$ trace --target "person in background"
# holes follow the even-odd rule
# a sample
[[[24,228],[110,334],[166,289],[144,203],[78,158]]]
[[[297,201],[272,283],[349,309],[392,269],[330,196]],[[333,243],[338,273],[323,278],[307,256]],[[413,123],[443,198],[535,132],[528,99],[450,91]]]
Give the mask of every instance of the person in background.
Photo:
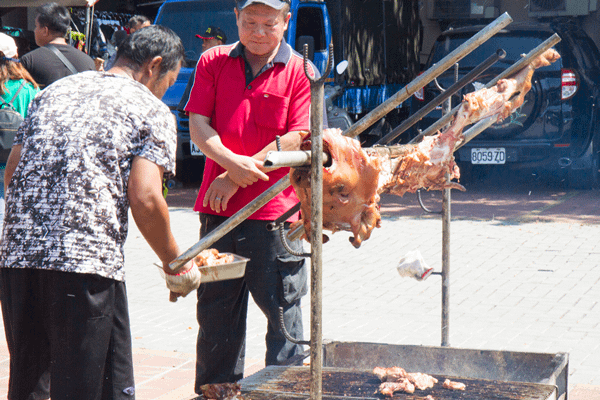
[[[304,69],[303,59],[283,38],[291,17],[289,0],[244,0],[236,3],[235,12],[240,41],[229,45],[213,47],[202,54],[198,62],[194,83],[185,110],[189,113],[191,139],[207,157],[201,186],[194,208],[200,216],[200,236],[204,237],[290,172],[289,168],[269,169],[262,166],[267,151],[276,150],[276,136],[280,137],[282,150],[297,150],[309,128],[310,114],[310,85]],[[303,351],[302,346],[287,340],[279,328],[279,308],[283,308],[283,319],[289,333],[294,339],[303,340],[301,299],[307,292],[307,270],[304,258],[290,254],[281,242],[278,231],[267,231],[266,225],[281,216],[299,201],[291,185],[212,245],[220,252],[231,252],[249,259],[244,278],[202,284],[198,290],[197,317],[199,325],[195,389],[199,395],[203,384],[237,381],[243,377],[248,299],[250,294],[267,318],[265,365],[279,364]],[[288,245],[298,253],[303,253],[302,243],[298,239]],[[313,64],[306,68],[314,79],[319,75]],[[285,224],[285,230],[289,232],[289,224],[299,218],[296,212]]]
[[[18,59],[18,50],[14,39],[10,36],[0,32],[0,108],[9,107],[5,104],[9,103],[12,108],[24,118],[27,116],[28,108],[29,104],[39,91],[39,87],[28,72],[22,66]],[[12,146],[12,135],[0,138],[0,175],[0,184],[3,186],[0,190],[0,233],[4,217],[4,167]]]
[[[0,33],[0,97],[6,102],[10,102],[18,91],[18,93],[12,104],[13,108],[25,118],[27,114],[29,104],[39,91],[39,86],[26,69],[22,65],[18,59],[17,47],[13,38],[3,33]]]
[[[129,34],[133,34],[136,31],[144,27],[150,26],[151,22],[146,16],[142,15],[135,15],[128,21],[127,25],[129,29]]]
[[[203,52],[215,46],[222,45],[226,44],[227,40],[227,37],[223,30],[218,27],[213,26],[209,26],[205,32],[204,35],[196,34],[196,38],[197,37],[203,40],[202,49]]]
[[[21,57],[22,64],[29,72],[42,89],[51,84],[57,80],[73,73],[68,66],[50,47],[51,45],[60,52],[77,72],[96,70],[94,60],[83,52],[67,44],[66,36],[70,26],[70,15],[68,9],[56,3],[47,3],[38,8],[36,12],[34,36],[36,44],[40,47],[28,53]]]
[[[32,398],[118,400],[135,399],[131,341],[124,271],[124,246],[127,235],[129,209],[141,233],[163,264],[171,299],[195,290],[200,285],[200,272],[192,262],[185,263],[180,274],[174,274],[167,265],[181,253],[171,231],[168,209],[161,186],[164,171],[175,171],[176,127],[170,110],[160,99],[175,81],[184,57],[184,48],[178,36],[166,27],[154,26],[138,30],[121,45],[115,66],[108,72],[90,71],[62,78],[37,95],[31,104],[28,116],[18,129],[6,168],[6,209],[4,230],[0,247],[0,300],[10,358],[8,399],[27,400]],[[33,392],[44,374],[49,375],[50,391],[47,397],[37,397]]]
[[[109,70],[114,64],[116,60],[117,56],[118,49],[121,44],[127,37],[127,32],[124,30],[116,30],[113,34],[111,40],[111,44],[113,48],[112,54],[109,57],[104,66],[104,70]]]
[[[202,53],[211,48],[215,46],[223,45],[227,43],[227,37],[224,31],[218,27],[210,26],[205,31],[204,35],[196,34],[196,37],[203,40],[202,47]],[[190,77],[179,104],[177,110],[184,113],[184,108],[189,98],[189,94],[191,90],[194,80],[196,70],[194,68],[194,73]]]

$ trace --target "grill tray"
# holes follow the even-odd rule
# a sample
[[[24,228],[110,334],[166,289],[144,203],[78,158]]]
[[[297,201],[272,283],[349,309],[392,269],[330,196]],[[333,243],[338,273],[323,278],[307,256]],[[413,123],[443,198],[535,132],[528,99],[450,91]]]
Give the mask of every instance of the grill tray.
[[[434,387],[423,391],[417,390],[412,394],[396,392],[393,398],[403,400],[421,400],[428,395],[432,395],[436,400],[451,400],[455,399],[466,400],[547,400],[556,399],[556,386],[532,383],[512,382],[505,382],[481,379],[463,378],[440,375],[434,375],[439,381]],[[310,397],[310,371],[308,367],[269,366],[241,381],[242,395],[237,398],[247,400],[276,399],[306,399]],[[323,367],[322,384],[323,399],[390,399],[380,394],[375,394],[381,381],[370,371]],[[442,382],[447,378],[465,383],[468,388],[464,391],[454,391],[442,388]]]

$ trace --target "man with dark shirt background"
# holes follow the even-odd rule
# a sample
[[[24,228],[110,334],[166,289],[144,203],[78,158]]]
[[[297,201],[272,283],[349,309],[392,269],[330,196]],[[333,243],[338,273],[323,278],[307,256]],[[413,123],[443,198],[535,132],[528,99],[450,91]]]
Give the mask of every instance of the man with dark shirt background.
[[[203,40],[202,47],[202,52],[203,52],[215,46],[227,44],[227,37],[225,33],[221,28],[213,26],[209,26],[203,35],[197,34],[196,33],[196,37]],[[178,111],[183,112],[186,104],[189,98],[189,94],[191,90],[194,80],[196,71],[194,67],[194,71],[190,77],[179,104],[177,108]]]
[[[92,58],[83,52],[69,45],[65,39],[70,26],[70,14],[66,8],[55,3],[48,3],[38,8],[36,14],[34,35],[36,44],[40,47],[24,55],[21,59],[22,65],[27,69],[38,84],[43,88],[59,79],[72,74],[70,70],[57,55],[48,46],[53,46],[70,62],[77,72],[95,70],[95,64]]]

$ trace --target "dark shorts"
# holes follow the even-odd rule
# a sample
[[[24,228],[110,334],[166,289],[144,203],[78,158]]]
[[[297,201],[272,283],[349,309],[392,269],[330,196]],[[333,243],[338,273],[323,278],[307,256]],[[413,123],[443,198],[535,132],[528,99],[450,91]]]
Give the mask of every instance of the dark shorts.
[[[125,283],[93,275],[46,270],[0,268],[0,295],[6,336],[10,354],[10,374],[8,400],[22,400],[44,398],[49,394],[53,400],[74,399],[98,400],[103,399],[135,399],[130,328]],[[50,393],[44,393],[50,383]]]

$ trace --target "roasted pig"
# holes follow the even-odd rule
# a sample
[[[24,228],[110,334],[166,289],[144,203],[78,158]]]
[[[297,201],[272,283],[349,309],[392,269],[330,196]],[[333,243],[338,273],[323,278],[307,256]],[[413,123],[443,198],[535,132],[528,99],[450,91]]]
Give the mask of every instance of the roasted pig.
[[[454,161],[453,152],[463,139],[463,129],[467,126],[489,117],[497,116],[498,122],[506,118],[523,103],[525,95],[531,88],[531,79],[535,69],[549,65],[559,59],[560,55],[553,49],[549,49],[535,59],[521,70],[509,78],[499,80],[496,85],[488,89],[484,88],[465,95],[461,104],[449,127],[438,134],[426,137],[421,142],[403,147],[399,157],[387,156],[378,149],[365,149],[368,155],[379,158],[382,169],[380,176],[378,194],[386,192],[402,196],[407,192],[414,192],[419,188],[440,190],[447,188],[466,190],[459,183],[446,180],[445,174],[449,173],[450,179],[460,178],[460,172]]]
[[[323,133],[323,149],[329,154],[330,164],[323,167],[323,228],[335,232],[339,230],[353,231],[354,237],[351,241],[354,246],[358,248],[364,240],[368,239],[372,230],[380,225],[381,218],[378,207],[379,197],[377,192],[380,167],[378,159],[370,157],[362,150],[359,142],[353,139],[341,135],[341,129],[326,129]],[[310,210],[311,204],[310,167],[291,168],[290,175],[291,183],[296,192],[301,204],[302,219],[292,225],[290,229],[293,230],[304,224],[305,232],[303,238],[310,240]],[[301,150],[309,150],[311,145],[310,140],[305,140],[301,146]],[[323,234],[323,243],[329,239]]]
[[[535,69],[552,63],[561,57],[555,50],[549,49],[521,70],[509,78],[499,80],[496,85],[488,89],[484,88],[465,95],[457,113],[448,127],[441,132],[424,138],[417,144],[362,149],[356,140],[342,136],[340,129],[326,129],[323,133],[323,151],[328,153],[330,162],[323,167],[323,229],[335,232],[339,230],[351,231],[355,236],[349,240],[357,248],[370,237],[372,230],[382,224],[378,204],[382,192],[402,196],[407,192],[414,192],[418,189],[439,190],[450,188],[465,190],[463,186],[451,179],[460,179],[460,171],[455,163],[453,154],[458,145],[464,140],[463,130],[466,126],[489,117],[496,117],[501,120],[507,117],[522,104],[525,96],[531,87],[531,79]],[[302,238],[310,240],[310,208],[311,196],[309,167],[297,167],[290,170],[290,180],[301,202],[301,220],[292,225],[292,231],[303,225],[305,231]],[[300,150],[307,150],[311,148],[310,140],[304,140]],[[323,234],[323,243],[329,239]]]

